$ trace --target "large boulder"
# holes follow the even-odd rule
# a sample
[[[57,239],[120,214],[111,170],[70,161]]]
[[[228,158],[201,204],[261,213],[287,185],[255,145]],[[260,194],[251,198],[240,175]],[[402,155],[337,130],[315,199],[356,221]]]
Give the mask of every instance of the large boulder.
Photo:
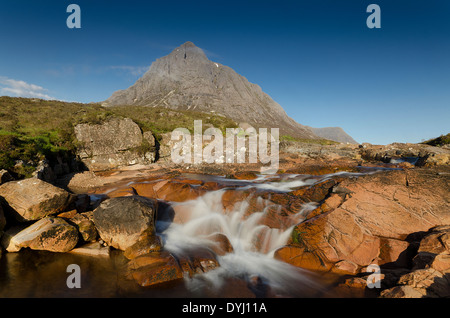
[[[34,178],[29,178],[18,181],[10,181],[0,186],[0,194],[6,201],[9,207],[7,212],[11,212],[20,221],[27,221],[38,220],[46,216],[58,213],[63,211],[74,201],[75,196],[64,190],[44,181]]]
[[[16,252],[23,248],[29,248],[35,250],[45,250],[53,252],[67,252],[73,249],[78,242],[78,232],[76,228],[60,218],[52,217],[46,217],[25,228],[21,227],[14,227],[6,231],[2,238],[2,246],[9,252]]]
[[[79,143],[78,154],[83,163],[91,170],[97,171],[106,170],[118,167],[139,164],[148,164],[154,162],[156,157],[155,140],[152,134],[147,132],[143,134],[138,125],[129,118],[121,119],[117,118],[113,118],[101,124],[80,124],[75,127],[75,135]]]
[[[146,237],[151,237],[156,235],[155,224],[157,209],[157,200],[135,195],[135,196],[111,198],[104,201],[94,210],[93,217],[94,223],[101,238],[109,245],[117,249],[124,250],[132,246]]]

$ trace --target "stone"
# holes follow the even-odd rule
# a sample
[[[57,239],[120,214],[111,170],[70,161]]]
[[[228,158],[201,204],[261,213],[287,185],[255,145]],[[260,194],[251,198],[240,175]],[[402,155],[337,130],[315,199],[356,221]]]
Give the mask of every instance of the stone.
[[[14,179],[11,175],[6,169],[2,169],[1,171],[0,169],[0,185],[7,182],[15,180]]]
[[[404,275],[400,278],[398,284],[403,285],[409,286],[415,289],[419,292],[424,296],[429,297],[450,297],[450,282],[445,275],[438,271],[429,267],[428,269],[420,269]]]
[[[276,253],[276,257],[296,266],[322,271],[331,269],[336,262],[347,261],[360,266],[367,266],[373,263],[401,266],[410,266],[411,249],[407,240],[413,233],[426,232],[434,227],[450,224],[450,211],[448,203],[447,179],[444,175],[433,174],[421,169],[391,171],[361,176],[356,179],[346,178],[339,182],[339,188],[346,188],[350,194],[331,193],[322,204],[308,214],[307,219],[294,227],[292,236],[287,245]],[[442,242],[445,233],[436,234],[434,231],[422,244],[435,252],[442,252],[445,248]]]
[[[20,221],[27,221],[38,220],[46,216],[59,213],[65,210],[74,200],[75,196],[64,190],[44,181],[33,178],[29,178],[18,181],[10,181],[0,186],[0,194],[7,202],[10,209],[6,209],[10,212]]]
[[[446,253],[442,253],[442,254],[437,255],[434,259],[431,264],[431,268],[432,268],[443,273],[450,273],[450,255]]]
[[[440,237],[444,234],[440,232],[432,232],[426,236],[421,240],[420,245],[418,251],[419,253],[424,252],[435,254],[439,254],[447,250],[446,249],[446,248],[441,241]]]
[[[398,143],[394,143],[387,145],[374,145],[366,144],[360,151],[362,158],[368,161],[380,161],[387,162],[400,161],[399,165],[403,165],[402,160],[408,162],[409,159],[413,161],[409,163],[418,166],[438,166],[447,165],[450,160],[450,150],[445,148],[422,144]],[[411,167],[407,164],[407,168]]]
[[[358,266],[355,264],[349,261],[343,260],[345,261],[340,261],[334,264],[333,269],[332,267],[332,272],[339,274],[346,275],[355,275],[358,271]]]
[[[385,290],[380,293],[380,298],[422,298],[423,296],[424,295],[412,287],[407,285],[405,286],[396,286]]]
[[[93,222],[89,218],[82,214],[76,214],[67,221],[71,223],[76,226],[84,242],[90,242],[95,241],[98,237],[98,233],[96,228]]]
[[[136,243],[144,236],[155,235],[155,224],[157,213],[157,207],[158,205],[156,200],[134,195],[135,196],[111,198],[104,201],[94,210],[93,215],[94,223],[101,238],[109,245],[117,249],[124,251]]]
[[[206,248],[197,248],[189,251],[185,251],[185,253],[181,255],[177,255],[177,259],[184,274],[192,277],[196,274],[200,274],[205,273],[216,268],[220,266],[218,262],[215,254],[210,250]]]
[[[211,242],[209,246],[213,252],[217,255],[222,256],[228,253],[232,253],[234,249],[229,240],[227,236],[221,233],[213,233],[204,238],[208,240]]]
[[[274,256],[275,259],[281,260],[289,264],[306,269],[321,272],[327,272],[333,267],[333,263],[327,260],[326,258],[319,254],[309,250],[308,248],[295,246],[286,246],[280,248],[275,251]]]
[[[157,253],[152,253],[140,256],[130,261],[127,265],[126,273],[125,274],[128,279],[133,279],[139,285],[144,287],[148,286],[152,286],[182,279],[183,277],[183,273],[176,259],[168,252]]]
[[[99,242],[91,242],[75,248],[70,251],[70,253],[89,256],[98,257],[109,257],[110,255],[110,249],[111,248],[102,246]]]
[[[76,209],[72,209],[74,210],[67,211],[57,214],[57,217],[64,218],[64,219],[68,219],[72,218],[78,214],[77,210]]]
[[[379,265],[390,263],[394,264],[398,267],[409,267],[412,256],[409,250],[410,243],[406,241],[394,239],[384,238],[380,238],[380,252],[378,261]]]
[[[67,252],[73,249],[78,242],[78,233],[77,229],[60,218],[52,217],[46,217],[25,228],[21,227],[12,228],[6,231],[4,236],[2,238],[2,246],[9,252],[16,252],[23,248],[29,248],[35,250],[44,250],[54,252]]]
[[[41,180],[47,182],[51,183],[55,182],[56,178],[56,176],[47,159],[43,160],[41,160],[33,173],[33,177]]]
[[[120,119],[118,118],[112,118],[100,124],[78,124],[75,128],[75,135],[80,145],[77,151],[83,163],[91,170],[96,171],[107,170],[123,166],[139,164],[149,164],[154,162],[156,156],[154,146],[154,142],[150,137],[149,133],[143,135],[138,125],[129,118]],[[151,142],[153,146],[149,145]]]
[[[155,252],[159,252],[162,248],[162,242],[161,238],[157,235],[147,235],[142,237],[135,243],[129,247],[124,251],[124,256],[130,260],[143,255]]]

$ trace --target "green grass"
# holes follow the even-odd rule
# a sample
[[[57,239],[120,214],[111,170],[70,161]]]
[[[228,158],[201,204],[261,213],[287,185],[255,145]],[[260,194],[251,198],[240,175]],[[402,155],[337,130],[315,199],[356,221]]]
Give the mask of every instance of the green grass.
[[[218,128],[224,133],[226,128],[237,128],[235,121],[216,115],[190,111],[175,111],[160,107],[123,106],[117,107],[103,107],[99,104],[86,104],[25,98],[0,97],[0,169],[8,169],[22,176],[28,176],[28,172],[14,170],[16,161],[21,160],[28,165],[34,166],[45,157],[50,160],[56,160],[57,156],[64,156],[74,154],[77,146],[76,139],[74,135],[74,128],[77,124],[84,123],[99,124],[113,117],[130,118],[137,123],[143,131],[151,131],[156,138],[160,139],[161,134],[172,131],[176,128],[183,127],[193,132],[194,120],[202,120],[204,130],[211,126]]]
[[[422,142],[422,144],[428,144],[428,145],[440,147],[445,145],[450,144],[450,133],[449,133],[445,135],[442,135],[439,137]]]

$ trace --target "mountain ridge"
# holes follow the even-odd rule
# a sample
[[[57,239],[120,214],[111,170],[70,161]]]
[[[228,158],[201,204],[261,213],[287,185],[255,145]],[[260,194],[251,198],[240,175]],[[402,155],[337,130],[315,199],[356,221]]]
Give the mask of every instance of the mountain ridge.
[[[186,42],[168,55],[154,61],[147,72],[133,85],[126,89],[114,92],[107,100],[102,103],[103,106],[133,105],[146,106],[161,106],[173,109],[193,110],[214,113],[223,115],[239,122],[247,122],[255,127],[280,128],[280,134],[286,134],[301,138],[318,139],[307,127],[296,122],[288,116],[281,106],[274,101],[256,84],[252,83],[229,67],[209,60],[204,52],[191,42]]]
[[[170,54],[155,60],[146,73],[131,86],[126,89],[114,92],[107,100],[102,103],[103,106],[144,106],[153,107],[160,106],[176,110],[193,110],[220,115],[230,118],[239,123],[244,122],[249,124],[256,128],[280,128],[280,135],[289,135],[293,137],[309,139],[321,139],[322,137],[316,135],[310,127],[298,123],[288,115],[282,107],[277,103],[256,84],[252,83],[229,67],[209,60],[203,50],[189,41],[174,49]]]
[[[354,144],[358,144],[358,142],[353,139],[350,135],[345,132],[343,128],[339,127],[328,127],[318,128],[310,127],[310,128],[314,134],[322,138],[328,139],[334,141],[344,143]]]

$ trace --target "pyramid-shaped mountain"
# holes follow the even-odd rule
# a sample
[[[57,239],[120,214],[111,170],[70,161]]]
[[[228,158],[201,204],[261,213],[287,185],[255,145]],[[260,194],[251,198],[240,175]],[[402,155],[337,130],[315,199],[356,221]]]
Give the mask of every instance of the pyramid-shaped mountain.
[[[258,85],[250,83],[247,79],[237,73],[231,68],[209,60],[203,51],[191,42],[186,42],[166,56],[156,60],[145,74],[133,85],[127,89],[118,91],[103,103],[104,106],[132,105],[149,106],[160,106],[180,110],[192,110],[206,112],[213,112],[230,118],[238,122],[245,122],[255,127],[280,128],[280,135],[289,135],[294,137],[314,139],[318,138],[311,129],[296,122],[286,114],[282,107],[266,94],[262,90]]]

